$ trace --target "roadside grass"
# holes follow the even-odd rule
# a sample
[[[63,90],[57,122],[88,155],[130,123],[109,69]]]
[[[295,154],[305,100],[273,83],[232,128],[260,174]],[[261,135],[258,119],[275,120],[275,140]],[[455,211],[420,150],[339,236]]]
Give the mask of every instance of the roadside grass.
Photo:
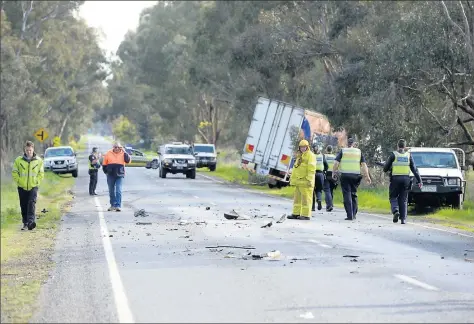
[[[464,208],[463,210],[456,210],[448,208],[440,209],[433,213],[425,215],[417,215],[415,219],[435,221],[443,225],[469,231],[474,233],[474,174],[469,175]],[[281,189],[269,189],[265,181],[252,181],[255,177],[249,176],[249,172],[240,168],[236,162],[228,163],[224,161],[218,164],[216,171],[210,172],[206,169],[198,169],[199,171],[222,179],[231,183],[237,184],[269,194],[292,199],[294,194],[294,188],[289,186]],[[359,209],[362,211],[390,214],[390,207],[388,189],[387,187],[380,188],[366,185],[363,180],[358,192]],[[334,206],[343,208],[343,201],[340,186],[338,186],[334,192]]]
[[[70,190],[74,184],[75,178],[68,176],[60,176],[47,172],[40,188],[36,209],[37,219],[37,228],[32,231],[19,231],[22,224],[16,185],[10,182],[1,184],[1,205],[0,209],[1,235],[1,322],[20,323],[26,323],[34,313],[37,299],[41,286],[47,278],[53,264],[52,257],[56,235],[59,228],[58,224],[62,215],[70,206],[73,197]],[[47,213],[41,213],[44,208]]]
[[[84,151],[87,147],[87,136],[81,136],[80,140],[78,142],[74,141],[75,140],[69,142],[69,145],[73,148],[75,152],[79,152]]]

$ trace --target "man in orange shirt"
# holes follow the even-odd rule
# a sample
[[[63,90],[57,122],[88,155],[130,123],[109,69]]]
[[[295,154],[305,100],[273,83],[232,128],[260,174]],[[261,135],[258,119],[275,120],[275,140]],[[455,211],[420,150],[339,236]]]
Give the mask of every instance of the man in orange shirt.
[[[113,146],[113,149],[108,151],[105,155],[102,164],[102,168],[104,172],[107,176],[107,182],[109,190],[110,202],[110,206],[107,211],[121,211],[122,193],[122,182],[125,175],[125,165],[131,162],[131,156],[126,152],[124,150],[120,143],[116,142]]]

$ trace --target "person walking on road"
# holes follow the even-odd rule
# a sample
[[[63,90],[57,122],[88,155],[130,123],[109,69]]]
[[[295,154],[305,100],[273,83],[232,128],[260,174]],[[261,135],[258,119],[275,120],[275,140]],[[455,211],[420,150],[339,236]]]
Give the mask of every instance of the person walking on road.
[[[106,153],[103,160],[102,165],[103,171],[107,176],[107,182],[109,191],[110,201],[110,206],[107,211],[121,211],[122,195],[122,185],[123,179],[125,175],[125,165],[130,163],[131,159],[130,155],[126,152],[124,150],[120,143],[117,142],[113,144],[113,148]]]
[[[100,168],[99,157],[98,148],[94,147],[92,150],[91,154],[89,156],[89,165],[88,174],[90,175],[89,188],[89,193],[92,197],[93,196],[97,195],[96,190],[97,183],[98,179],[98,169]]]
[[[311,214],[311,208],[313,195],[316,166],[316,162],[315,155],[311,152],[309,143],[306,139],[299,142],[299,148],[290,180],[290,185],[295,186],[293,209],[292,215],[286,218],[291,219],[310,220]]]
[[[362,179],[361,173],[361,169],[363,170],[367,183],[371,185],[371,181],[366,163],[365,158],[362,154],[360,149],[352,147],[355,142],[353,138],[348,138],[348,147],[341,150],[336,156],[333,168],[333,179],[336,180],[337,178],[336,172],[340,169],[341,175],[340,179],[342,192],[343,194],[344,206],[347,216],[344,220],[355,220],[358,209],[357,190]]]
[[[322,210],[322,192],[324,188],[324,174],[328,169],[328,165],[324,156],[322,152],[322,146],[316,145],[313,147],[316,160],[316,164],[315,183],[313,194],[312,211],[315,211],[315,204],[317,201],[318,210]]]
[[[325,199],[326,207],[326,211],[331,212],[333,209],[333,194],[334,190],[337,186],[337,181],[333,179],[333,169],[335,160],[335,156],[333,153],[333,148],[330,144],[326,148],[326,154],[324,154],[327,165],[327,170],[325,175],[324,184]]]
[[[36,226],[35,211],[38,192],[38,189],[44,177],[44,169],[43,160],[37,156],[34,150],[34,143],[27,141],[24,148],[24,155],[16,158],[13,165],[12,173],[12,177],[18,189],[23,226],[20,230],[33,230]]]
[[[410,171],[413,173],[420,189],[423,187],[422,180],[420,176],[410,152],[406,151],[406,141],[401,138],[398,142],[398,150],[391,153],[383,168],[384,173],[385,172],[391,171],[390,175],[389,196],[392,214],[393,214],[393,222],[397,224],[400,217],[402,225],[406,223],[408,204],[408,193],[412,185],[412,181],[410,177]]]

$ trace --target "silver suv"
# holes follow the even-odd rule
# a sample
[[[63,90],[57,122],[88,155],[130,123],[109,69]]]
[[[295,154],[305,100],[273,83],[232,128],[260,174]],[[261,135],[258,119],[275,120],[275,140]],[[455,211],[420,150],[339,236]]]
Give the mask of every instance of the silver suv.
[[[78,178],[78,165],[76,157],[77,155],[71,146],[59,146],[57,147],[51,147],[47,148],[42,156],[44,161],[44,167],[45,171],[51,171],[57,174],[64,174],[71,173],[73,177]]]
[[[188,145],[184,144],[180,142],[176,142],[160,146],[158,151],[159,161],[159,174],[161,178],[166,178],[167,173],[175,174],[180,173],[185,174],[187,178],[195,179],[196,175],[196,161],[192,148]]]

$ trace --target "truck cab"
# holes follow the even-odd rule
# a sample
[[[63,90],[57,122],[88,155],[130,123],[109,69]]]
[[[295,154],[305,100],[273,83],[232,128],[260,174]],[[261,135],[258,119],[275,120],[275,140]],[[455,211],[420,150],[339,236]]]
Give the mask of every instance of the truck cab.
[[[423,185],[422,189],[414,185],[409,192],[408,201],[410,205],[414,205],[417,212],[422,210],[426,206],[438,207],[449,206],[455,209],[462,209],[464,200],[466,187],[465,172],[465,154],[463,150],[455,148],[421,148],[415,147],[409,149],[419,173],[422,179]],[[411,174],[412,179],[415,176]]]

